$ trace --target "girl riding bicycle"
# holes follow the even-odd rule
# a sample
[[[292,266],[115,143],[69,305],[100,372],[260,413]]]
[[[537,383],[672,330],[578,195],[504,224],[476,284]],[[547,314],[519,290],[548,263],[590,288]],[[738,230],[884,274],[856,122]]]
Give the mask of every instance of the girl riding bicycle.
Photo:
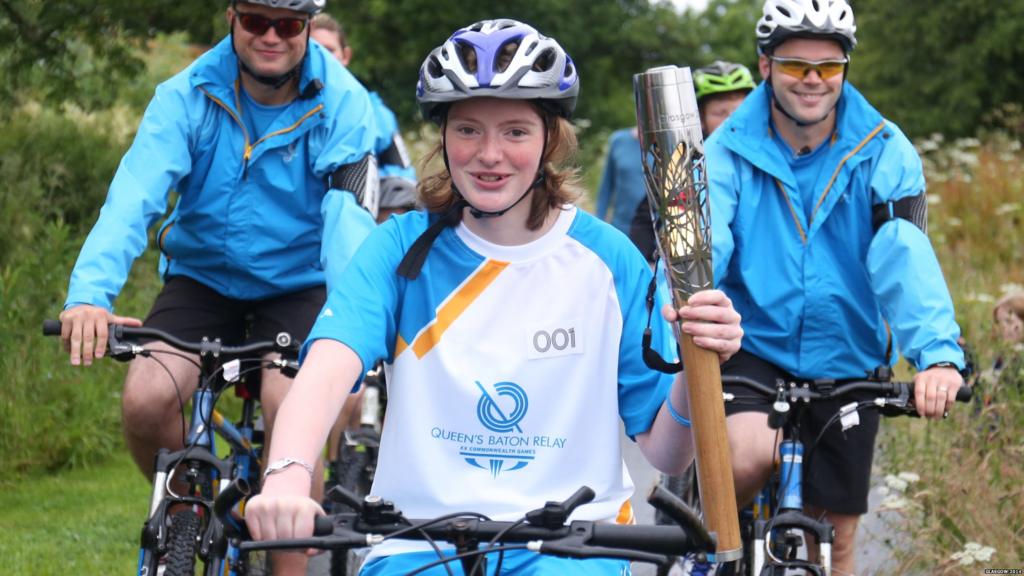
[[[390,362],[388,419],[383,433],[373,493],[396,503],[410,517],[430,518],[449,511],[474,510],[497,520],[519,520],[537,501],[560,500],[584,484],[595,488],[596,498],[576,511],[574,519],[614,521],[634,490],[619,450],[619,419],[654,466],[678,474],[692,459],[685,381],[650,371],[641,359],[641,338],[647,318],[643,299],[652,272],[626,236],[569,203],[578,195],[574,170],[566,167],[577,146],[569,121],[580,86],[575,65],[558,43],[519,21],[494,19],[460,29],[428,56],[421,69],[417,95],[423,115],[441,125],[438,149],[446,168],[424,179],[419,192],[429,213],[410,213],[389,220],[372,233],[343,277],[344,292],[332,291],[304,349],[303,367],[281,411],[264,489],[247,505],[247,522],[255,539],[309,536],[319,506],[307,497],[310,468],[349,389],[380,357]],[[732,304],[720,291],[705,291],[677,311],[666,306],[662,315],[725,360],[738,349],[742,332]],[[619,574],[629,569],[622,560],[568,560],[518,551],[505,554],[506,573]],[[415,543],[390,541],[373,549],[363,574],[403,574],[436,558],[436,552]],[[662,323],[655,323],[655,343],[661,347],[669,337]]]

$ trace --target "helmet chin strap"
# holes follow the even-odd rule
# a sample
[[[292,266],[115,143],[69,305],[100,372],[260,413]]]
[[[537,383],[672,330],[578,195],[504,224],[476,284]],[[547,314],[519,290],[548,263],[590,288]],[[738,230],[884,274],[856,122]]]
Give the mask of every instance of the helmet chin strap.
[[[779,111],[795,123],[798,127],[806,127],[815,125],[824,121],[831,115],[838,105],[838,97],[830,109],[822,116],[815,120],[807,121],[799,119],[783,107],[777,98],[771,81],[773,77],[769,76],[767,80],[767,89],[770,94],[772,102],[774,108]]]
[[[298,76],[300,72],[305,59],[308,54],[308,47],[310,31],[310,26],[307,24],[306,28],[307,36],[306,40],[307,44],[307,48],[306,52],[296,66],[281,75],[275,76],[271,76],[261,75],[252,70],[238,55],[234,42],[234,31],[235,19],[233,16],[230,30],[232,49],[236,56],[240,70],[262,84],[269,86],[276,91],[281,88],[294,78]]]

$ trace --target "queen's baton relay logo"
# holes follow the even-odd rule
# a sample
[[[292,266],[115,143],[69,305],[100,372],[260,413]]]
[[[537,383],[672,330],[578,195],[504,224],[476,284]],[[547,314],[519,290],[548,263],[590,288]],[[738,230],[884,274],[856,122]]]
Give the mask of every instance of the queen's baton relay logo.
[[[488,433],[476,433],[447,430],[436,427],[431,432],[435,439],[457,443],[460,456],[471,466],[488,471],[494,479],[504,472],[511,472],[525,468],[540,455],[538,450],[563,449],[567,439],[528,433],[521,425],[529,410],[529,399],[523,388],[513,382],[501,382],[487,387],[477,380],[476,385],[482,393],[476,405],[476,416],[482,426]]]

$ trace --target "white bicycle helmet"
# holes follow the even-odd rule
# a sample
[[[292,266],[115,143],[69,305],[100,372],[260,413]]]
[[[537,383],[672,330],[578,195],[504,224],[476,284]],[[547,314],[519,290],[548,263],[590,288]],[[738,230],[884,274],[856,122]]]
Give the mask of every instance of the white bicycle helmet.
[[[857,43],[855,35],[856,29],[853,11],[846,0],[766,0],[763,6],[763,14],[756,26],[756,31],[758,46],[761,53],[768,54],[779,44],[790,37],[825,37],[838,41],[847,53],[853,50]]]
[[[579,80],[575,66],[569,56],[555,40],[542,35],[533,27],[512,19],[483,20],[456,31],[445,43],[432,51],[421,66],[417,90],[417,99],[424,118],[440,123],[448,104],[473,97],[484,96],[512,99],[536,100],[567,119],[572,116],[579,90]],[[502,52],[512,43],[518,45],[510,58]]]

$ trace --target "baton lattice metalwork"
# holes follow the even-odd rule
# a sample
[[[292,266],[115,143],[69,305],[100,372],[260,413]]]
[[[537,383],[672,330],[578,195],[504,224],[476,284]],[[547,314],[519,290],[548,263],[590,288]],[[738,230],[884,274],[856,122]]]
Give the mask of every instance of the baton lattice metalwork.
[[[652,142],[644,155],[651,160],[644,165],[646,188],[658,239],[658,245],[674,291],[679,291],[684,300],[695,292],[713,287],[713,278],[710,225],[710,212],[702,151],[691,143],[679,141],[669,153],[662,153],[657,142]]]
[[[638,129],[644,163],[645,184],[660,253],[665,263],[674,300],[680,304],[697,291],[713,288],[710,210],[704,160],[704,149],[698,111],[689,69],[668,66],[649,70],[634,77],[637,101]]]

